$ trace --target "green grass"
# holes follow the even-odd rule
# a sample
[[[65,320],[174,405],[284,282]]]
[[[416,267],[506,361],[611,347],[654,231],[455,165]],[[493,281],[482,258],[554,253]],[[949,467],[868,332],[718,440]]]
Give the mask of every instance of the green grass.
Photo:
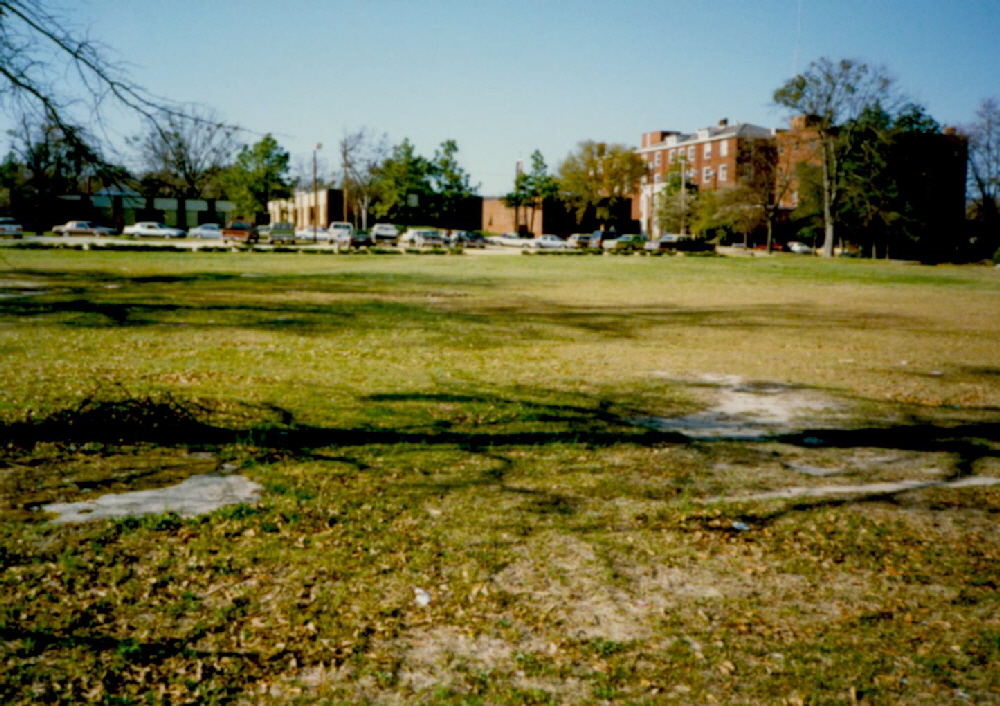
[[[815,482],[789,469],[795,464],[843,465],[852,483],[888,480],[924,472],[999,475],[1000,282],[994,270],[798,258],[319,257],[289,253],[144,253],[4,250],[0,291],[34,295],[0,299],[0,434],[0,703],[420,703],[424,704],[701,703],[990,703],[1000,691],[999,488],[938,489],[857,499],[708,503],[709,499]],[[686,415],[701,408],[705,373],[806,387],[838,401],[852,431],[825,430],[829,443],[820,449],[789,439],[760,442],[701,441],[635,426],[634,417]],[[169,514],[73,526],[47,524],[39,505],[168,484],[226,466],[264,485],[263,501],[188,519]],[[882,469],[863,463],[870,457],[892,457]],[[432,596],[427,607],[414,601],[418,587]]]

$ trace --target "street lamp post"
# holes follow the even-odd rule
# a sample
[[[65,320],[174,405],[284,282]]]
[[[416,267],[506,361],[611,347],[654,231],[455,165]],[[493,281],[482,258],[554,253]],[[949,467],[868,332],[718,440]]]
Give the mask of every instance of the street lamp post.
[[[322,143],[316,143],[313,153],[313,172],[312,176],[313,196],[313,227],[314,243],[318,242],[317,226],[319,217],[319,209],[317,183],[317,153],[322,147]]]

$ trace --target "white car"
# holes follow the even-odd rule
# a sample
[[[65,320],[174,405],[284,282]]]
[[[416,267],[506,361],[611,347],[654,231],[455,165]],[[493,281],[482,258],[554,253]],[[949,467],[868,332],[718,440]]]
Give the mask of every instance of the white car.
[[[531,247],[538,249],[568,249],[571,247],[567,242],[555,235],[543,234],[534,239],[531,244]]]
[[[295,230],[295,239],[300,241],[311,242],[329,241],[331,238],[329,231],[327,229],[319,227],[305,226]]]
[[[221,239],[221,225],[208,223],[193,228],[187,233],[191,237],[205,239]]]
[[[810,254],[813,252],[813,248],[804,243],[796,241],[790,241],[786,246],[789,252],[800,254]]]
[[[350,242],[350,238],[354,233],[354,228],[352,224],[348,222],[331,222],[327,229],[330,234],[330,241],[345,241]]]
[[[444,239],[442,235],[439,231],[432,229],[408,229],[402,236],[399,241],[399,246],[423,247],[427,246],[438,247],[444,246]]]
[[[82,235],[99,236],[114,235],[118,232],[112,228],[105,227],[89,221],[70,221],[65,224],[52,227],[53,233],[64,237],[72,235]]]
[[[16,239],[23,237],[23,228],[13,217],[0,217],[0,236],[9,236]]]
[[[386,223],[378,223],[372,229],[371,234],[376,244],[383,242],[392,243],[396,243],[399,238],[399,230],[395,225]]]
[[[186,234],[184,230],[170,227],[158,222],[139,222],[135,224],[124,228],[123,234],[138,237],[154,237],[175,238],[185,237]]]

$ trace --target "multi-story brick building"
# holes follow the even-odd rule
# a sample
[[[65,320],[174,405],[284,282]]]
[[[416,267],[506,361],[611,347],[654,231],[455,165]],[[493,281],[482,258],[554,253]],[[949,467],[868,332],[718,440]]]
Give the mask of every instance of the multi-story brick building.
[[[657,202],[670,174],[680,172],[682,177],[702,190],[729,188],[735,186],[745,174],[745,161],[751,152],[748,148],[752,141],[761,140],[774,141],[778,131],[746,123],[730,124],[725,118],[716,125],[688,134],[670,131],[656,131],[644,133],[637,152],[648,163],[648,173],[640,187],[638,198],[633,199],[633,215],[654,238],[661,234],[656,218]]]

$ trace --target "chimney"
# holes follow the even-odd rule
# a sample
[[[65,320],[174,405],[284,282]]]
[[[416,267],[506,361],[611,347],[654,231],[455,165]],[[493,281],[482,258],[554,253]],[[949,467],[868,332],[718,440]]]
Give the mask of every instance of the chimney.
[[[729,122],[728,118],[724,118],[719,121],[719,127],[727,127],[729,123]]]

